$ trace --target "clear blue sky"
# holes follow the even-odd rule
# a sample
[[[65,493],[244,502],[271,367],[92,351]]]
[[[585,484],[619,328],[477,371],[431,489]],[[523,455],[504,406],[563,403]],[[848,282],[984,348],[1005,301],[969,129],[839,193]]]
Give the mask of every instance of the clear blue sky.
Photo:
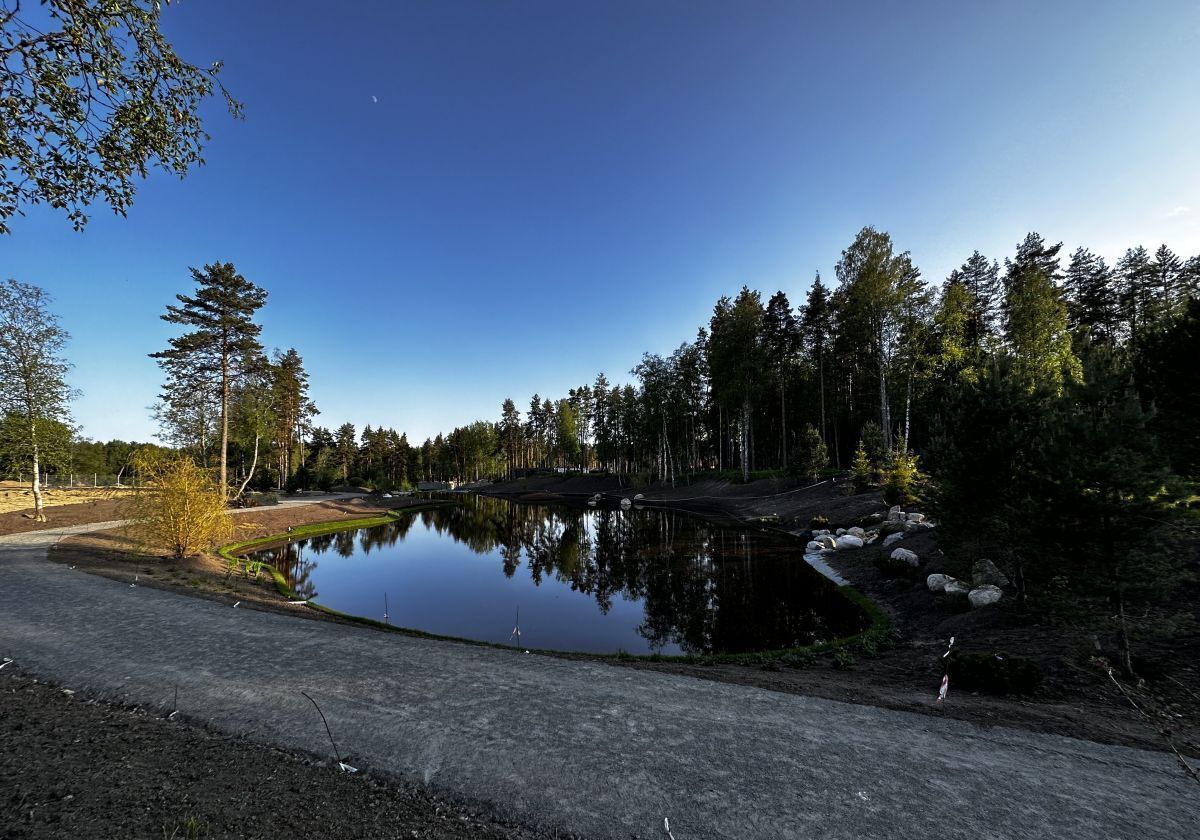
[[[977,249],[1002,260],[1029,229],[1115,257],[1129,245],[1166,243],[1185,256],[1200,252],[1200,5],[1190,2],[819,3],[815,2],[452,2],[262,3],[187,0],[164,11],[164,28],[181,53],[194,63],[225,60],[224,82],[247,106],[243,123],[209,108],[207,165],[181,182],[157,173],[143,184],[127,220],[97,208],[87,232],[77,235],[62,216],[35,209],[0,241],[0,274],[48,288],[72,340],[77,419],[88,436],[146,439],[160,375],[147,354],[163,348],[172,328],[158,319],[175,293],[191,291],[187,266],[228,260],[271,294],[262,318],[267,346],[295,346],[306,360],[322,424],[391,425],[415,440],[497,412],[506,395],[524,409],[533,390],[556,398],[602,371],[622,382],[643,351],[668,352],[706,322],[715,300],[745,284],[801,302],[817,268],[830,282],[839,253],[865,223],[889,231],[933,282]]]

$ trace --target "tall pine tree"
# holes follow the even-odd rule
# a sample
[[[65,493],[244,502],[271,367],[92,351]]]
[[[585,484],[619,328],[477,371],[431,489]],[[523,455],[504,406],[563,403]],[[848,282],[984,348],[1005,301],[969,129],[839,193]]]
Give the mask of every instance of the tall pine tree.
[[[254,314],[266,303],[267,292],[249,281],[237,272],[232,263],[213,263],[201,269],[189,269],[198,288],[194,296],[176,295],[181,305],[168,305],[163,321],[195,329],[168,341],[171,348],[151,355],[168,374],[169,383],[185,389],[197,383],[210,383],[215,386],[220,407],[219,479],[223,494],[228,492],[228,457],[231,386],[242,373],[242,360],[255,357],[262,349],[258,339],[262,327],[253,321]],[[169,403],[189,402],[189,394],[176,392],[162,397]]]

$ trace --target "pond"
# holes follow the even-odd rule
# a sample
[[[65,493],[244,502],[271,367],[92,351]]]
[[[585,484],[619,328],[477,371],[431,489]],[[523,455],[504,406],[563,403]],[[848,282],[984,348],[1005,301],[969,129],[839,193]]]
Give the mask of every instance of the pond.
[[[738,653],[794,647],[848,635],[863,628],[864,616],[803,559],[803,543],[785,536],[715,524],[701,518],[659,509],[624,510],[524,503],[466,495],[457,503],[409,513],[387,524],[298,540],[253,554],[281,571],[297,594],[340,612],[385,621],[398,626],[446,636],[513,645],[524,648],[598,653],[669,654]]]

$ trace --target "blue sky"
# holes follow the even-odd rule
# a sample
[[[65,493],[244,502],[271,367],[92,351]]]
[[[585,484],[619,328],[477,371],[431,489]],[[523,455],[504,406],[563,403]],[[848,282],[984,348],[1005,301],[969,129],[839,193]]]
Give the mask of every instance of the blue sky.
[[[524,409],[533,391],[556,398],[600,372],[624,382],[643,351],[668,352],[706,322],[716,299],[746,285],[801,302],[816,269],[830,282],[838,255],[863,224],[885,229],[937,283],[976,248],[1001,260],[1029,230],[1114,257],[1134,243],[1200,254],[1200,5],[1193,2],[813,3],[791,2],[454,2],[260,3],[191,0],[165,10],[163,27],[185,59],[225,62],[224,82],[247,107],[244,122],[209,106],[207,164],[182,181],[157,173],[143,184],[127,220],[97,207],[86,233],[75,233],[63,217],[35,207],[0,243],[0,274],[46,287],[71,335],[77,419],[89,437],[147,439],[160,375],[147,354],[164,348],[172,327],[158,320],[175,293],[191,291],[187,267],[228,260],[271,294],[261,318],[268,347],[296,347],[305,359],[322,424],[391,425],[417,440],[477,418],[495,418],[506,395]]]

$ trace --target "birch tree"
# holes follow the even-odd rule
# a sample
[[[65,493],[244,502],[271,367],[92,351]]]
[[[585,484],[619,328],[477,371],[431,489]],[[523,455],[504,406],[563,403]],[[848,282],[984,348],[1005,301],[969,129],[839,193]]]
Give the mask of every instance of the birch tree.
[[[32,471],[31,488],[34,499],[34,519],[39,522],[47,522],[41,484],[42,439],[51,425],[68,422],[71,391],[64,380],[70,365],[60,354],[69,337],[49,308],[51,297],[39,287],[9,279],[0,285],[0,414],[19,417],[24,434],[20,443]]]
[[[97,200],[123,216],[133,200],[136,185],[153,167],[181,177],[203,162],[202,151],[208,137],[200,122],[201,105],[211,96],[220,95],[233,115],[240,116],[242,109],[218,80],[221,63],[198,67],[181,59],[159,30],[163,2],[147,0],[0,0],[0,178],[0,234],[8,233],[8,220],[29,205],[43,204],[64,211],[77,230],[87,224],[86,208]]]
[[[903,328],[913,306],[913,297],[926,294],[918,273],[907,252],[895,254],[889,234],[865,226],[844,253],[835,268],[845,300],[844,317],[855,324],[877,373],[878,383],[880,422],[888,449],[892,446],[893,427],[889,386],[889,371],[899,346]]]

